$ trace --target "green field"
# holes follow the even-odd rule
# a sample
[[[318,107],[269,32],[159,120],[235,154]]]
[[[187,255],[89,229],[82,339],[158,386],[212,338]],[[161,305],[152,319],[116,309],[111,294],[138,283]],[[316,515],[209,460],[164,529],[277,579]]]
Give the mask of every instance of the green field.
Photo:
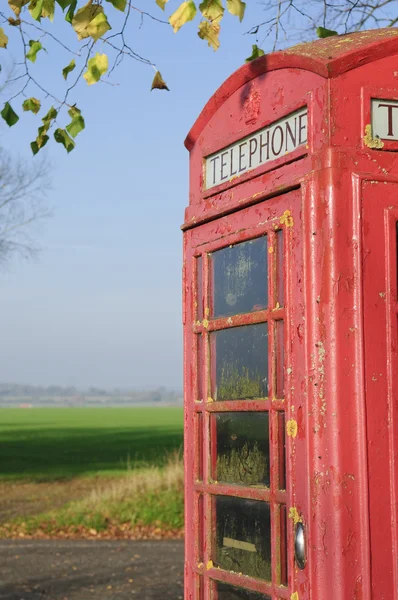
[[[113,537],[120,538],[181,537],[183,524],[183,465],[182,461],[183,411],[179,408],[136,408],[0,409],[0,537]]]
[[[183,410],[178,408],[37,408],[35,409],[0,409],[0,479],[51,480],[74,477],[79,475],[108,474],[117,474],[132,468],[163,464],[167,454],[182,447],[183,425]]]

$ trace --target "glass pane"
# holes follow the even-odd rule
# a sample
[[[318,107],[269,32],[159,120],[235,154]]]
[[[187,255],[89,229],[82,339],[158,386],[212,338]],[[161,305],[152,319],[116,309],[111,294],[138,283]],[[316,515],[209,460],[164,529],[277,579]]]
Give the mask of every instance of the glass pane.
[[[215,564],[223,569],[271,581],[271,535],[270,508],[268,503],[240,498],[215,496],[216,516],[216,549]]]
[[[276,357],[276,388],[275,392],[276,398],[283,399],[284,397],[284,372],[285,368],[284,361],[284,322],[280,320],[281,321],[276,321],[276,334],[275,338],[276,348],[275,359]]]
[[[204,359],[204,347],[203,338],[202,334],[196,334],[197,352],[197,365],[196,376],[197,380],[196,401],[202,401],[204,396],[204,386],[203,386],[205,374],[206,374]]]
[[[203,562],[204,558],[204,499],[202,493],[198,497],[198,521],[197,525],[198,529],[198,543],[197,550],[198,554],[197,559],[198,563]]]
[[[281,565],[281,584],[287,587],[288,583],[288,565],[287,542],[287,512],[286,505],[280,505],[280,533]]]
[[[250,485],[270,485],[270,458],[269,435],[269,417],[268,412],[228,412],[211,415],[216,422],[217,455],[216,464],[216,471],[213,475],[214,480],[223,483]]]
[[[195,433],[195,477],[196,481],[203,481],[203,438],[204,434],[203,419],[203,413],[197,413],[194,415]]]
[[[202,322],[203,318],[203,294],[202,271],[202,256],[199,256],[196,260],[196,268],[197,286],[196,301],[195,299],[196,305],[196,319]]]
[[[213,281],[213,317],[219,317],[265,309],[268,305],[268,267],[267,238],[263,236],[254,240],[247,241],[217,251],[211,254],[211,258]]]
[[[276,301],[280,306],[284,306],[284,259],[283,236],[283,230],[276,231]]]
[[[279,480],[279,489],[284,490],[286,489],[286,440],[285,417],[285,413],[281,411],[278,414],[278,448],[279,458],[278,462]]]
[[[217,594],[216,596],[217,600],[271,600],[271,597],[255,592],[220,582],[217,582],[216,586]]]
[[[212,397],[216,400],[231,400],[264,397],[268,396],[268,323],[259,324],[217,331],[210,334],[212,355],[211,365],[212,369]],[[215,366],[214,363],[214,352],[215,354]]]

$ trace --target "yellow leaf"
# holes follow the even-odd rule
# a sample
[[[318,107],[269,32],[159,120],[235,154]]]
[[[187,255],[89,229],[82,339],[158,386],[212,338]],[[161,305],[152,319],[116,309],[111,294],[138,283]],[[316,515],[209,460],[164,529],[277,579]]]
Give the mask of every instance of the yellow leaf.
[[[196,14],[196,4],[191,0],[189,0],[182,3],[178,9],[170,16],[169,21],[173,28],[175,34],[183,25],[189,21],[193,20]]]
[[[98,4],[91,4],[90,2],[75,13],[72,21],[72,25],[77,35],[79,40],[91,37],[95,40],[97,40],[111,28],[104,13],[104,10],[102,6]]]
[[[0,48],[6,48],[7,46],[8,41],[8,37],[5,33],[3,28],[0,27]]]
[[[164,89],[168,91],[169,91],[169,89],[166,83],[163,79],[160,72],[158,71],[157,71],[154,77],[151,88],[151,92],[154,89]]]
[[[87,82],[88,85],[91,85],[99,81],[102,75],[107,71],[108,67],[108,58],[106,54],[102,54],[96,53],[96,55],[88,61],[88,68],[86,72],[83,76]]]
[[[156,4],[163,10],[165,9],[166,3],[169,1],[167,0],[156,0]]]
[[[240,21],[242,21],[244,16],[246,5],[246,3],[241,0],[227,0],[227,9],[232,15],[237,16],[238,16]]]
[[[221,0],[205,0],[198,6],[203,16],[211,22],[218,21],[222,18],[224,11]]]
[[[20,15],[22,7],[26,5],[29,1],[30,0],[8,0],[9,5],[12,10],[17,17]]]
[[[216,52],[220,45],[219,37],[220,29],[219,20],[216,22],[202,21],[199,25],[199,29],[198,34],[200,38],[206,40],[209,46],[213,48]]]
[[[44,0],[42,10],[42,17],[48,17],[50,21],[53,21],[54,17],[55,5],[55,0]]]

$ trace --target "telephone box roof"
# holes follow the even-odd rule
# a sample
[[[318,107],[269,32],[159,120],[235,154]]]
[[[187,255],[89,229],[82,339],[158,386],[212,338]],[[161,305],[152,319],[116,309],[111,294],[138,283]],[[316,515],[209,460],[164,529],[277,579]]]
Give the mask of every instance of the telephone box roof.
[[[325,78],[332,78],[363,65],[398,53],[398,28],[385,28],[331,37],[297,45],[290,48],[263,56],[242,66],[226,80],[209,100],[191,129],[185,141],[186,149],[191,150],[202,131],[210,119],[225,101],[237,90],[243,85],[259,76],[278,69],[293,68],[305,70],[316,73]]]

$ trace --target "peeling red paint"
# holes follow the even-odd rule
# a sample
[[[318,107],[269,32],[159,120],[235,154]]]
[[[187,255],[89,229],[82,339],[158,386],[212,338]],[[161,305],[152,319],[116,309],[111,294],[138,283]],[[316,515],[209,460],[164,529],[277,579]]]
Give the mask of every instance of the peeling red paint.
[[[215,580],[262,593],[276,600],[288,600],[296,593],[301,600],[398,600],[398,355],[397,244],[398,200],[398,141],[371,145],[364,132],[371,119],[370,98],[398,99],[396,84],[398,33],[396,28],[334,37],[263,57],[233,74],[209,101],[186,140],[190,153],[191,190],[184,228],[185,411],[186,519],[186,599],[217,600]],[[271,567],[268,579],[220,568],[215,550],[216,522],[214,503],[217,496],[229,496],[271,504]],[[270,484],[246,486],[212,479],[217,465],[214,416],[220,413],[270,412]],[[205,191],[204,187],[203,159],[304,107],[308,108],[308,145]],[[213,334],[222,330],[268,323],[268,396],[219,400],[214,380],[216,364]],[[247,312],[212,316],[214,278],[210,263],[213,252],[266,235],[269,272],[268,304],[255,300]],[[286,541],[280,517],[286,507],[305,525],[307,561],[303,571],[294,563],[294,520],[288,520]],[[284,236],[284,302],[278,300],[276,234],[282,228]],[[194,263],[200,255],[203,265],[203,288],[198,298]],[[276,366],[282,360],[276,330],[279,321],[284,321],[284,368]],[[288,582],[282,582],[283,548],[287,549]],[[279,489],[283,460],[286,465],[286,489]],[[285,459],[281,453],[281,429],[287,431]],[[253,552],[254,541],[237,538],[248,549]],[[284,374],[284,397],[276,392]],[[197,301],[202,303],[203,315],[197,316]],[[199,379],[203,390],[201,399],[197,393]],[[202,339],[200,357],[196,341]]]

